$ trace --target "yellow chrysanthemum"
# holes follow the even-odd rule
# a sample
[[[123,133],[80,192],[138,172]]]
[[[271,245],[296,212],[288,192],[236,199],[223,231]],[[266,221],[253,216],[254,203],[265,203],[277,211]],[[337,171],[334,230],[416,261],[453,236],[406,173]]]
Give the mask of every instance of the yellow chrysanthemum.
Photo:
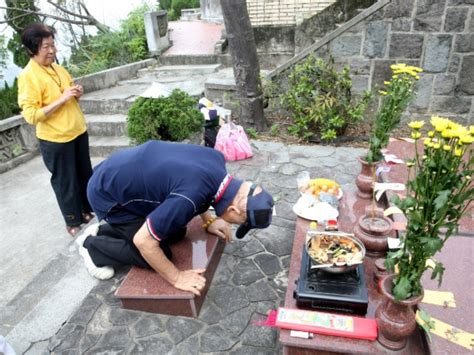
[[[411,133],[411,137],[416,140],[417,138],[418,140],[421,136],[421,133],[416,131],[415,131]]]
[[[448,127],[450,121],[448,119],[437,116],[432,116],[431,121],[432,126],[435,128],[435,131],[440,132],[441,132],[444,130]]]
[[[411,121],[408,125],[409,127],[415,130],[418,130],[422,128],[425,122],[423,121]]]
[[[443,150],[448,151],[452,150],[451,149],[451,146],[449,144],[445,144],[444,146],[443,144]]]
[[[380,89],[379,94],[383,96],[387,95],[387,92],[382,90],[381,91]]]
[[[470,134],[466,127],[460,126],[459,125],[456,129],[451,131],[452,133],[452,137],[460,139],[462,137]]]
[[[396,70],[401,70],[407,67],[407,65],[403,63],[400,63],[396,64],[392,64],[390,67],[391,69],[395,71]]]
[[[453,137],[453,131],[450,129],[446,129],[442,131],[441,134],[443,138],[449,139]]]
[[[471,125],[469,128],[469,130],[470,134],[474,135],[474,125]]]
[[[430,142],[431,144],[431,139],[429,138],[424,138],[423,142],[425,146],[429,146]]]
[[[454,152],[455,156],[459,157],[463,155],[463,149],[457,146],[456,146],[454,150]]]
[[[433,137],[434,137],[435,132],[433,131],[429,131],[428,134],[428,136],[432,138]]]
[[[384,85],[389,85],[392,83],[389,81],[384,81]]]
[[[450,120],[449,119],[448,127],[453,130],[458,130],[456,129],[464,128],[463,126],[457,123]]]
[[[459,139],[462,144],[467,145],[468,145],[474,142],[474,138],[470,135],[466,135],[468,134],[461,136]]]
[[[435,149],[439,149],[441,147],[441,143],[437,142],[438,143],[433,143],[433,148]]]

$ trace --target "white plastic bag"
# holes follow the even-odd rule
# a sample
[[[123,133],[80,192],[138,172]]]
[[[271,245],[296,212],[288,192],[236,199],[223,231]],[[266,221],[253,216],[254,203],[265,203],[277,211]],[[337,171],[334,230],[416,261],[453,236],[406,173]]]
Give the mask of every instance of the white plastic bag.
[[[229,122],[222,125],[217,135],[216,139],[216,143],[214,148],[218,150],[224,154],[226,161],[233,161],[245,159],[252,157],[253,153],[247,137],[243,128],[239,125],[234,124],[230,119]]]

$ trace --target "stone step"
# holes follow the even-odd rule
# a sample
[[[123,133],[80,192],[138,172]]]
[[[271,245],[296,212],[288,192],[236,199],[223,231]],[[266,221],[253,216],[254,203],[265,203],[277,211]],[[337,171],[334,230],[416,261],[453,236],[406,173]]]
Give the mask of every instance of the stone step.
[[[214,64],[219,63],[219,56],[212,54],[210,55],[164,55],[159,58],[160,65],[203,65]]]
[[[200,217],[196,217],[188,225],[188,231],[185,239],[171,246],[173,257],[173,262],[178,269],[182,270],[202,268],[206,269],[204,276],[207,280],[205,288],[201,292],[201,296],[196,296],[190,292],[178,290],[166,281],[157,273],[151,270],[133,267],[117,290],[115,296],[121,300],[123,308],[170,315],[192,317],[198,317],[201,308],[223,251],[225,243],[214,235],[210,235],[203,229]]]
[[[220,64],[209,64],[207,65],[164,65],[154,68],[146,68],[138,70],[138,77],[152,77],[159,78],[183,76],[206,75],[217,72],[220,67]]]
[[[88,93],[81,97],[80,104],[81,108],[85,114],[127,114],[129,107],[133,104],[134,100],[151,85],[148,83],[143,83],[140,85],[118,85],[113,87],[95,91]]]
[[[168,80],[157,79],[151,78],[144,78],[136,79],[131,81],[127,81],[127,84],[132,85],[134,84],[139,85],[148,82],[150,86],[144,95],[152,93],[154,98],[161,95],[169,95],[173,90],[178,89],[185,92],[191,96],[197,99],[203,97],[205,90],[205,86],[206,76],[193,76],[190,78],[181,78],[181,80],[173,80],[172,78],[168,78]]]
[[[86,120],[88,128],[88,132],[90,136],[122,136],[126,135],[127,115],[121,114],[106,115],[92,114],[86,115]]]
[[[90,157],[106,157],[118,150],[126,148],[132,145],[130,139],[126,136],[117,136],[113,137],[101,136],[90,136],[89,139]]]

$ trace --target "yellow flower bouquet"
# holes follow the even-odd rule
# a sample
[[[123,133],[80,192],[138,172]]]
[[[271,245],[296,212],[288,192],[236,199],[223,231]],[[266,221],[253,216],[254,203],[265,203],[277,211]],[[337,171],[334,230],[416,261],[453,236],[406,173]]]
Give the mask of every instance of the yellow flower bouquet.
[[[445,242],[452,235],[457,233],[459,221],[468,209],[474,196],[474,185],[471,179],[474,172],[472,143],[474,139],[474,126],[467,128],[448,119],[437,116],[432,116],[431,121],[432,128],[425,138],[420,131],[424,124],[423,120],[410,122],[409,126],[412,130],[411,136],[415,141],[415,157],[406,162],[409,170],[406,197],[401,199],[397,196],[394,200],[395,205],[403,211],[407,219],[407,226],[406,233],[400,237],[401,241],[401,249],[388,254],[386,265],[388,269],[392,271],[397,270],[392,291],[396,300],[403,300],[420,294],[422,289],[421,278],[426,269],[432,269],[432,279],[437,279],[441,285],[444,268],[441,263],[433,259],[434,255],[442,249]],[[418,143],[422,139],[424,148],[421,153]],[[433,262],[426,264],[430,258]]]
[[[374,127],[370,139],[368,153],[364,160],[369,163],[374,163],[382,160],[383,156],[381,150],[387,146],[391,132],[397,127],[400,122],[401,116],[415,95],[414,87],[423,69],[401,63],[390,66],[393,75],[390,81],[384,82],[386,89],[379,92],[382,97],[382,101],[374,120]]]

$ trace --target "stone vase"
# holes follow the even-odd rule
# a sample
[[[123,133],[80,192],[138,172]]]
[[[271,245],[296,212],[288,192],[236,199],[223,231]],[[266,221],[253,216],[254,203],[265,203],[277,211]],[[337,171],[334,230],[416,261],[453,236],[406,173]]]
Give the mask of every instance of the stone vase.
[[[416,327],[415,311],[414,308],[423,298],[423,292],[419,295],[406,300],[396,301],[392,294],[393,280],[395,275],[391,274],[384,277],[381,283],[381,289],[384,299],[375,311],[375,317],[378,328],[378,339],[379,343],[388,349],[396,351],[405,348],[408,337],[415,331]]]
[[[358,159],[361,165],[361,171],[356,178],[356,185],[358,189],[357,194],[359,198],[366,199],[371,199],[373,196],[373,187],[375,182],[374,180],[376,165],[376,163],[369,163],[359,157]]]
[[[366,255],[370,257],[375,257],[377,258],[385,256],[388,249],[388,237],[391,233],[393,229],[393,222],[383,214],[383,209],[378,208],[373,209],[370,205],[366,207],[365,214],[359,218],[358,222],[355,226],[353,231],[355,236],[360,239],[366,248]]]

